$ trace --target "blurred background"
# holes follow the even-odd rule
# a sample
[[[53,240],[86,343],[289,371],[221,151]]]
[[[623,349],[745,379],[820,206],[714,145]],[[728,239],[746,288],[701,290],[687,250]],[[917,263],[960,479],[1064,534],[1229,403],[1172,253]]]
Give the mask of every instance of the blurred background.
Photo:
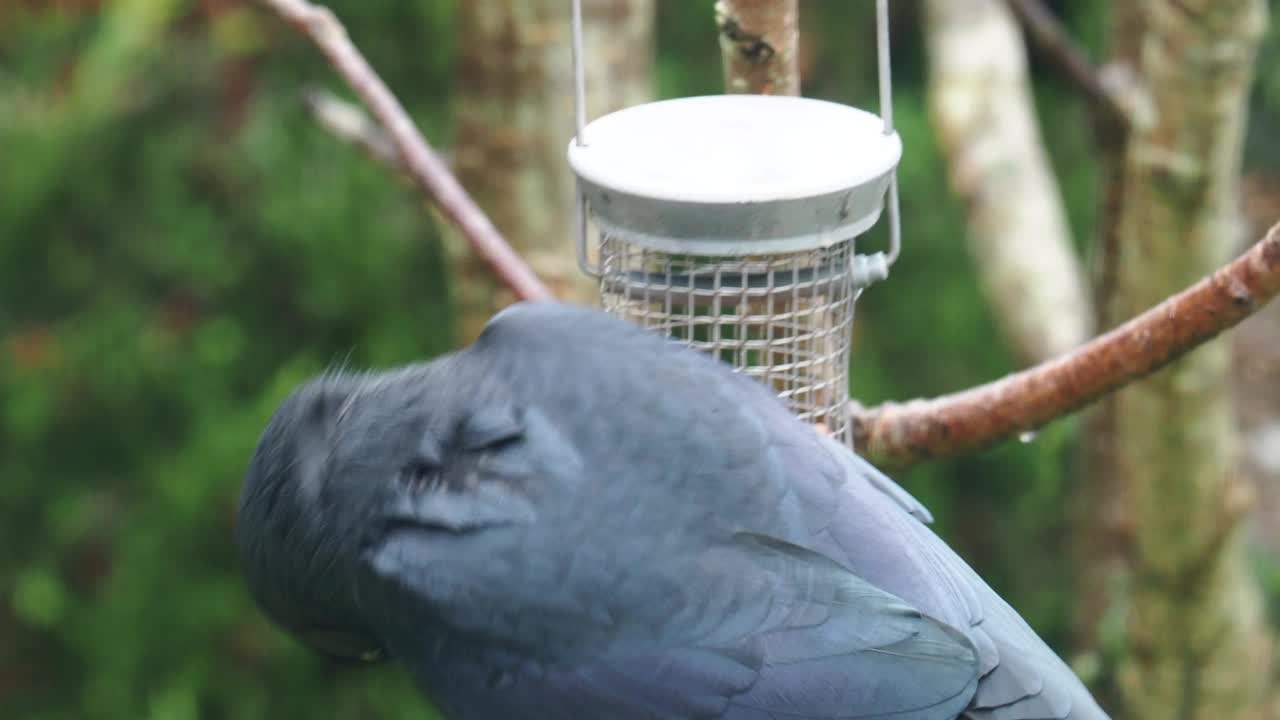
[[[227,0],[3,0],[0,4],[0,718],[422,718],[423,704],[397,668],[333,666],[273,629],[253,607],[239,576],[231,533],[240,482],[257,436],[275,406],[296,383],[332,364],[387,366],[443,354],[474,334],[477,323],[510,298],[497,289],[413,188],[364,150],[322,126],[306,98],[353,99],[314,47],[259,5]],[[572,127],[567,94],[567,3],[427,0],[331,0],[354,40],[497,222],[564,296],[590,297],[574,274],[558,168]],[[1017,301],[982,279],[989,250],[973,210],[991,196],[967,192],[954,168],[938,86],[947,69],[946,12],[901,0],[894,2],[895,117],[906,148],[901,170],[906,249],[890,280],[869,290],[858,305],[852,392],[863,404],[941,394],[997,378],[1051,352],[1024,344],[1005,311]],[[895,474],[938,515],[937,529],[1105,696],[1123,695],[1127,619],[1113,605],[1082,621],[1080,538],[1107,509],[1093,504],[1083,419],[1072,417],[992,450],[901,469]],[[587,1],[593,101],[614,107],[654,98],[723,92],[719,42],[711,1]],[[1280,314],[1263,312],[1219,344],[1231,352],[1233,407],[1230,462],[1254,491],[1240,546],[1250,585],[1274,627],[1280,600],[1274,489],[1280,482]],[[1087,274],[1098,266],[1107,161],[1087,102],[1033,47],[1026,61],[1026,88],[1061,207],[1064,245]],[[800,62],[804,94],[876,109],[873,3],[803,0]],[[1263,38],[1251,89],[1236,252],[1280,215],[1280,38],[1273,27]],[[1109,2],[1076,0],[1051,4],[1093,56],[1108,53]],[[1035,327],[1066,327],[1067,344],[1092,322],[1090,309],[1063,304],[1044,306]],[[554,60],[530,61],[527,28],[553,43]],[[1017,207],[1019,184],[995,199]],[[883,227],[866,244],[883,247]]]

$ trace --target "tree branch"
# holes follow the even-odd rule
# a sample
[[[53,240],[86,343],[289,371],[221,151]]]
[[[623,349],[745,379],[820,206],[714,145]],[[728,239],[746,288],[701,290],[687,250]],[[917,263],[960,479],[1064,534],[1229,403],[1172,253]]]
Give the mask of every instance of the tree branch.
[[[342,25],[328,8],[311,4],[305,0],[261,0],[314,42],[355,92],[363,100],[388,136],[406,170],[416,183],[436,204],[444,215],[457,226],[470,245],[486,262],[500,279],[520,298],[526,300],[550,300],[553,296],[477,206],[420,134],[404,109],[353,44]]]
[[[800,79],[798,59],[799,35],[798,0],[718,0],[714,6],[720,41],[726,90],[731,93],[800,95]]]
[[[856,447],[873,461],[889,464],[907,464],[935,457],[959,454],[988,446],[1022,432],[1033,430],[1060,416],[1065,415],[1134,380],[1154,372],[1247,317],[1280,292],[1280,222],[1246,253],[1186,290],[1064,356],[988,384],[936,398],[884,404],[873,408],[853,407],[852,418]]]
[[[1100,119],[1116,127],[1123,128],[1130,123],[1130,114],[1124,102],[1105,81],[1102,71],[1096,67],[1042,0],[1008,0],[1008,5],[1025,29],[1028,35],[1065,77],[1077,87],[1093,105]]]
[[[360,108],[324,89],[308,89],[303,94],[303,102],[319,125],[339,139],[356,146],[374,159],[401,171],[405,170],[401,158],[393,144],[381,127]]]

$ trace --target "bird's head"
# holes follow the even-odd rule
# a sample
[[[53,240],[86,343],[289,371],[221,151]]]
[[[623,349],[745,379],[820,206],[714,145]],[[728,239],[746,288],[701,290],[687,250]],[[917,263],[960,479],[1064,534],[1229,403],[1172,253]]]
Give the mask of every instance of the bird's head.
[[[444,357],[432,363],[372,374],[330,373],[304,384],[283,401],[265,429],[250,463],[240,505],[237,532],[246,579],[256,600],[271,619],[323,653],[343,659],[376,659],[383,654],[368,623],[370,609],[361,603],[360,588],[373,575],[396,576],[403,556],[402,543],[413,543],[413,561],[431,566],[437,574],[465,571],[467,552],[481,552],[473,544],[488,530],[530,522],[533,508],[517,484],[529,469],[521,447],[525,429],[520,416],[485,382],[463,372],[456,361]]]
[[[408,434],[415,417],[403,412],[370,415],[363,397],[388,384],[385,376],[328,373],[297,388],[280,405],[261,436],[249,466],[240,501],[237,536],[244,572],[251,592],[263,611],[275,622],[318,651],[344,661],[381,659],[383,651],[362,619],[352,580],[355,562],[395,488],[393,484],[411,452],[393,446]],[[404,397],[400,400],[407,406],[416,405]],[[401,382],[402,392],[413,384]]]

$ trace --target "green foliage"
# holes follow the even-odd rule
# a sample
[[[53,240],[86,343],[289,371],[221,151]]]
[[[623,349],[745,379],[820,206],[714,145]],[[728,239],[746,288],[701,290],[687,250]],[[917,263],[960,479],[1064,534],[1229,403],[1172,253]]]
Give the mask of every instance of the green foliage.
[[[20,15],[0,46],[5,81],[0,101],[0,324],[0,580],[0,716],[33,718],[422,717],[422,704],[396,670],[337,671],[268,626],[252,606],[240,579],[231,533],[239,483],[256,437],[276,403],[294,384],[333,363],[389,366],[428,357],[454,345],[446,269],[437,235],[417,196],[379,167],[317,130],[296,99],[300,82],[325,78],[326,70],[309,48],[284,62],[263,63],[267,37],[290,33],[260,12],[234,9],[212,18],[183,2],[122,2],[97,15]],[[402,58],[388,75],[401,79],[413,107],[434,107],[440,125],[448,68],[441,52],[418,54],[421,32],[444,38],[441,3],[374,3],[346,15],[369,35],[390,13],[407,31],[369,43],[371,54]],[[415,86],[410,77],[429,77],[436,87]]]

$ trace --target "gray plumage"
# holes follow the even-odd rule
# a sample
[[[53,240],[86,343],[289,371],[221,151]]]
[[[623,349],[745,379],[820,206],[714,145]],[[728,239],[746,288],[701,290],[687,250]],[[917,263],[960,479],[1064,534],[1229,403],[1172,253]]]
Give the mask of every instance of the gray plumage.
[[[386,654],[404,664],[449,718],[815,720],[853,719],[1093,720],[1106,717],[1073,674],[1013,611],[927,527],[928,510],[867,462],[793,418],[768,389],[708,357],[597,311],[555,304],[518,305],[494,317],[474,345],[436,361],[378,375],[328,374],[297,389],[274,415],[253,457],[242,499],[238,535],[249,585],[267,614],[298,637],[332,656],[369,659]]]

